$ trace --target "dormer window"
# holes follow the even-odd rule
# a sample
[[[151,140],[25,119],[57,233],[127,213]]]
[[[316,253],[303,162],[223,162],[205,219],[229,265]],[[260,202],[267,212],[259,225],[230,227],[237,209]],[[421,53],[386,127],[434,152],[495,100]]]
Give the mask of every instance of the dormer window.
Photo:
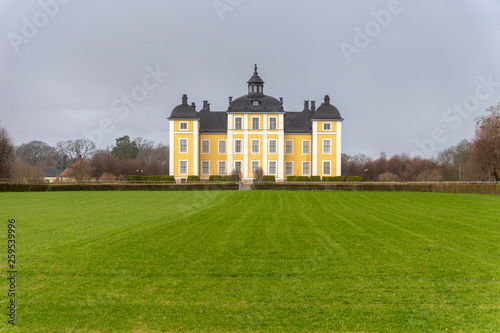
[[[252,102],[252,106],[254,107],[258,107],[260,104],[261,103],[257,100],[255,100]]]

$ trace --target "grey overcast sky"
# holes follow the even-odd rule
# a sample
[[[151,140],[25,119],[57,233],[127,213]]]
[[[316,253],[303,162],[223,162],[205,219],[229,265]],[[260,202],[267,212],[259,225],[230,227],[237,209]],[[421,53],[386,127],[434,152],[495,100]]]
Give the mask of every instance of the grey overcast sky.
[[[65,139],[91,138],[101,148],[114,144],[116,138],[126,135],[168,144],[168,117],[185,92],[199,108],[204,100],[209,100],[212,111],[226,111],[229,96],[238,97],[246,93],[246,81],[252,76],[254,63],[258,63],[260,76],[266,81],[265,94],[283,98],[286,111],[301,111],[305,100],[316,100],[319,105],[327,93],[343,115],[343,152],[349,154],[364,153],[377,157],[382,150],[391,155],[404,152],[427,157],[474,135],[475,120],[487,107],[500,103],[500,0],[366,0],[352,1],[310,0],[146,0],[0,0],[0,119],[17,145],[38,139],[52,145]]]

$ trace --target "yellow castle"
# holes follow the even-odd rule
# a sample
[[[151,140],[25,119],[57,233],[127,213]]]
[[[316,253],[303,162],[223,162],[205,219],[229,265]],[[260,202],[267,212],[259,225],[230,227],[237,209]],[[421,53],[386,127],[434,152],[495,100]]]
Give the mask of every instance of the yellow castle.
[[[177,181],[183,181],[190,175],[199,176],[201,180],[208,180],[211,175],[230,175],[235,171],[239,172],[243,181],[252,181],[255,169],[262,168],[265,175],[274,175],[277,181],[283,181],[288,176],[337,176],[341,174],[341,127],[343,119],[336,107],[331,104],[329,96],[325,96],[323,103],[317,109],[315,102],[305,101],[303,110],[298,112],[284,111],[283,98],[278,99],[264,94],[264,81],[259,77],[256,64],[254,73],[248,82],[248,93],[234,100],[230,96],[228,110],[219,112],[211,111],[209,101],[204,101],[202,110],[196,111],[195,103],[189,104],[187,94],[183,95],[181,104],[174,108],[169,118],[170,126],[170,175],[174,175]]]

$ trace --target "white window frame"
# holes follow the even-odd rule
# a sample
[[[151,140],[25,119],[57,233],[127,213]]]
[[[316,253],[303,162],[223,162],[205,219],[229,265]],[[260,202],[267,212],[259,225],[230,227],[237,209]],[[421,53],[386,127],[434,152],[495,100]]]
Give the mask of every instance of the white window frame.
[[[252,160],[251,163],[251,174],[254,175],[255,175],[255,173],[256,169],[260,168],[260,161],[258,160]],[[254,163],[257,163],[257,166],[255,167],[254,168]]]
[[[286,176],[293,175],[293,161],[286,161],[285,164],[285,174]],[[291,169],[290,171],[292,172],[287,172],[287,166],[288,166],[291,165]]]
[[[286,140],[285,143],[285,154],[289,154],[287,155],[293,154],[293,149],[294,141],[292,140]],[[288,143],[291,143],[291,152],[288,152]]]
[[[235,139],[234,142],[234,153],[237,154],[242,154],[243,152],[243,140],[239,139]],[[239,142],[240,144],[240,151],[237,151],[237,146],[236,142]]]
[[[269,130],[277,130],[277,117],[269,117]],[[272,125],[272,124],[272,120],[274,120],[274,129]]]
[[[202,161],[201,170],[202,168],[201,172],[202,170],[201,174],[204,175],[210,175],[210,161]],[[207,167],[207,172],[204,172],[204,165],[208,166]]]
[[[226,175],[226,161],[218,161],[218,174],[221,175]],[[221,172],[221,165],[223,165],[223,172]]]
[[[251,117],[251,129],[254,130],[259,130],[260,128],[260,117]],[[254,120],[257,119],[258,121],[256,125],[257,128],[254,127]]]
[[[257,100],[255,100],[252,102],[252,106],[254,107],[258,107],[260,104],[261,103]]]
[[[277,140],[275,139],[270,139],[269,142],[269,150],[268,148],[269,154],[277,154]],[[274,151],[272,151],[271,146],[271,142],[274,142]]]
[[[309,140],[302,140],[302,154],[307,155],[309,155],[311,150],[311,141]],[[308,144],[307,149],[307,153],[305,150],[305,143],[306,143]]]
[[[218,153],[221,154],[226,154],[226,140],[218,140]],[[221,142],[223,145],[223,151],[221,148]]]
[[[277,161],[269,161],[268,164],[269,168],[268,169],[268,174],[271,175],[277,175]],[[271,164],[274,164],[274,173],[272,170]]]
[[[330,122],[326,122],[324,123],[323,124],[323,131],[331,131],[332,125],[332,123]]]
[[[234,161],[234,168],[235,172],[237,170],[239,170],[239,173],[242,174],[243,172],[242,167],[243,169],[243,162],[239,160],[238,161]],[[238,169],[236,166],[238,162],[240,166]]]
[[[179,174],[182,175],[188,175],[189,171],[188,167],[189,165],[188,160],[179,160]],[[186,165],[186,167],[185,165],[186,171],[184,172],[182,172],[182,165],[184,161]]]
[[[322,174],[325,176],[331,176],[332,169],[332,165],[331,161],[322,161]],[[331,172],[327,173],[325,171],[325,164],[328,163],[329,165],[329,171]]]
[[[260,140],[258,139],[252,139],[251,142],[251,153],[254,154],[260,154]],[[254,142],[257,142],[257,151],[254,151]]]
[[[322,148],[323,154],[331,154],[332,152],[332,145],[331,141],[333,140],[329,139],[323,139],[322,142]],[[325,143],[328,142],[328,147],[329,151],[326,151],[325,147],[326,149]]]
[[[310,166],[311,166],[309,161],[303,161],[302,164],[302,175],[305,176],[307,175],[308,177],[310,174]],[[307,165],[307,169],[308,171],[306,174],[305,169],[305,165]]]
[[[189,153],[189,140],[186,138],[179,138],[179,153]],[[184,139],[186,143],[185,145],[185,149],[186,147],[185,151],[182,151],[182,145],[183,147],[182,142]]]
[[[188,122],[180,122],[179,125],[179,129],[185,131],[183,130],[188,130]],[[183,125],[185,125],[185,128],[183,128]]]
[[[234,129],[237,130],[242,130],[243,128],[243,117],[239,117],[235,116],[234,119]],[[238,122],[237,120],[239,120],[239,124]],[[238,125],[240,126],[237,126]]]
[[[210,140],[206,139],[205,139],[200,143],[202,143],[201,146],[202,146],[201,149],[201,153],[204,154],[210,154]],[[204,146],[204,144],[207,144],[207,147]],[[205,148],[207,148],[206,152],[205,149]]]

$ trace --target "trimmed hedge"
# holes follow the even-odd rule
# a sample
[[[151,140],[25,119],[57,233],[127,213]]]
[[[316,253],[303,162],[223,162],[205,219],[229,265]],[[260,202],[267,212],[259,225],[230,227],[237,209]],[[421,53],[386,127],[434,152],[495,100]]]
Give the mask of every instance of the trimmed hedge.
[[[162,176],[160,177],[160,181],[165,182],[174,182],[176,181],[174,176],[169,175],[167,176]]]
[[[200,183],[194,184],[61,184],[39,185],[0,183],[0,192],[41,192],[64,191],[180,191],[203,190],[238,190],[239,188],[238,184],[233,183],[221,184]]]
[[[311,182],[319,182],[321,181],[321,177],[319,176],[311,176],[310,179]]]
[[[322,180],[324,182],[344,182],[346,181],[346,177],[344,176],[334,176],[332,177],[324,176]]]
[[[187,177],[187,182],[200,182],[200,178],[199,176],[191,175]]]
[[[300,182],[304,182],[309,181],[309,177],[307,176],[297,176],[296,181]]]
[[[275,181],[275,176],[274,176],[266,175],[268,176],[263,176],[263,182],[275,182],[276,180]]]
[[[356,176],[349,176],[347,179],[348,182],[361,182],[363,181],[362,177]]]
[[[143,181],[145,180],[143,176],[137,175],[130,175],[128,176],[127,177],[127,181]]]
[[[298,176],[287,176],[286,181],[296,181],[297,177]]]
[[[147,179],[148,182],[158,182],[162,179],[161,178],[160,176],[156,176],[152,175],[154,176],[148,176]]]
[[[221,182],[223,181],[222,176],[218,175],[212,175],[209,177],[209,181],[212,182]]]

